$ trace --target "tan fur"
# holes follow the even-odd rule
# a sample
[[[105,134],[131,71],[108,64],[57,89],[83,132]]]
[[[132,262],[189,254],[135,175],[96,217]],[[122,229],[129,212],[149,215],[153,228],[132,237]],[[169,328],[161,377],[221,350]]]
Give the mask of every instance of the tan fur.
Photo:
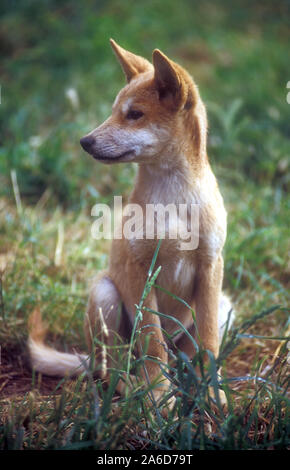
[[[40,309],[36,307],[30,316],[28,322],[28,326],[30,337],[33,340],[40,343],[43,342],[47,332],[47,327],[44,323],[41,316]]]
[[[119,93],[114,103],[111,117],[81,140],[82,145],[95,159],[107,164],[133,161],[139,164],[138,174],[129,202],[140,205],[146,211],[146,204],[198,204],[200,209],[200,234],[198,250],[181,251],[177,240],[163,239],[157,261],[157,266],[162,266],[157,283],[187,302],[196,312],[197,332],[194,327],[191,312],[184,305],[158,289],[152,288],[144,303],[144,307],[178,318],[203,346],[218,356],[219,346],[219,318],[222,314],[225,322],[230,305],[221,292],[223,276],[223,264],[222,251],[226,236],[226,213],[216,180],[211,170],[206,151],[207,120],[206,111],[197,87],[188,73],[158,50],[153,51],[153,66],[147,60],[126,51],[111,40],[113,49],[124,71],[128,83]],[[118,346],[124,339],[129,340],[136,313],[136,305],[140,302],[152,258],[157,245],[157,240],[133,239],[113,239],[108,270],[98,276],[91,289],[85,323],[85,334],[90,349],[97,337],[96,361],[105,365],[98,371],[101,378],[109,379],[110,367],[117,367],[119,356]],[[140,325],[139,352],[142,353],[147,344],[147,352],[145,381],[160,382],[154,389],[155,398],[159,399],[169,386],[169,381],[161,374],[159,366],[152,358],[166,364],[168,360],[168,351],[162,328],[172,335],[177,326],[172,320],[164,319],[144,309]],[[194,348],[186,336],[182,335],[177,338],[177,346],[191,358],[194,353]],[[144,113],[139,119],[129,119],[128,114],[132,109]],[[43,336],[34,335],[36,341],[42,344]],[[121,392],[123,386],[120,381],[119,388]]]

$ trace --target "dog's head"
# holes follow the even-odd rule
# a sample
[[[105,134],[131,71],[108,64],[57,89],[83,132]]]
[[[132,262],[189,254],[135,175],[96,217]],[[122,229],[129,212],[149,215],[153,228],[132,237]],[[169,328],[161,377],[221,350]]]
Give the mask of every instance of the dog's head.
[[[96,159],[105,163],[127,162],[132,161],[140,163],[152,163],[161,161],[169,163],[181,153],[188,151],[192,145],[191,151],[197,156],[206,152],[206,114],[196,86],[187,72],[180,66],[169,59],[160,51],[156,49],[153,53],[153,66],[149,61],[122,48],[111,39],[112,47],[121,65],[127,80],[127,84],[118,94],[113,105],[112,114],[104,123],[82,138],[80,142],[83,148]]]

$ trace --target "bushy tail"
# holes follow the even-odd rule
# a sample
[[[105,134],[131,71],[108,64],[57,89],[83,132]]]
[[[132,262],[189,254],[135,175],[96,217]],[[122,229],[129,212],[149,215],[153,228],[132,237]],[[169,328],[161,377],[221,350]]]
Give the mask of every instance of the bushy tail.
[[[39,309],[38,308],[34,310],[29,319],[29,331],[28,346],[30,355],[31,365],[33,369],[46,375],[62,377],[67,376],[77,376],[89,369],[89,358],[87,355],[79,354],[72,354],[60,352],[49,347],[44,344],[45,337],[47,329],[43,322]]]

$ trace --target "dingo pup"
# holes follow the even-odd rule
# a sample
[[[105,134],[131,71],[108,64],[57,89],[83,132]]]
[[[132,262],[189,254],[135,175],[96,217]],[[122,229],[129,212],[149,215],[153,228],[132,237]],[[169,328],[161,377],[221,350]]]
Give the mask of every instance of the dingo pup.
[[[207,120],[206,111],[195,83],[187,72],[157,49],[153,53],[153,65],[143,58],[125,50],[111,40],[112,47],[121,65],[127,79],[127,84],[119,93],[114,102],[111,116],[100,126],[81,139],[81,145],[96,161],[108,164],[124,162],[138,162],[138,172],[134,188],[129,202],[141,206],[145,210],[147,204],[174,204],[199,205],[199,243],[196,249],[180,250],[180,239],[163,239],[158,255],[157,265],[162,267],[157,279],[158,284],[183,300],[193,308],[196,314],[196,326],[188,306],[154,286],[144,300],[139,328],[139,352],[146,352],[144,380],[155,384],[154,397],[158,402],[171,383],[161,372],[158,361],[164,364],[168,363],[168,349],[163,333],[164,329],[171,336],[177,328],[175,322],[157,315],[151,311],[162,312],[179,320],[194,338],[217,357],[219,350],[219,327],[225,323],[231,307],[229,300],[222,294],[223,266],[222,252],[226,237],[226,213],[221,195],[207,156]],[[96,348],[96,363],[103,361],[105,343],[106,362],[98,372],[100,378],[109,380],[110,368],[116,367],[118,359],[117,338],[130,338],[137,307],[142,296],[152,258],[157,247],[157,237],[146,239],[137,236],[132,238],[113,239],[108,270],[98,276],[91,289],[84,325],[86,339],[90,349]],[[31,326],[29,343],[32,366],[42,373],[52,375],[79,374],[85,370],[87,357],[59,352],[44,346],[44,332],[39,315],[35,312]],[[181,333],[176,339],[176,346],[191,358],[194,353],[193,343],[187,335]],[[121,394],[125,381],[120,379],[117,389]]]

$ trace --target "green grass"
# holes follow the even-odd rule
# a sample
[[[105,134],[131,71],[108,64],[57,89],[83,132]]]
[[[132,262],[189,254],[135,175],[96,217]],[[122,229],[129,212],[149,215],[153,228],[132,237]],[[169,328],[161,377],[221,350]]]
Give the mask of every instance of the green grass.
[[[31,392],[16,401],[6,403],[5,420],[1,428],[0,443],[2,449],[31,449],[64,450],[101,449],[192,450],[284,449],[289,443],[289,400],[287,396],[286,354],[285,337],[276,338],[284,341],[283,351],[265,374],[261,374],[261,361],[253,361],[251,377],[228,377],[227,360],[251,326],[282,309],[278,305],[256,315],[232,330],[231,334],[224,336],[219,357],[215,360],[211,353],[198,349],[191,362],[182,352],[178,354],[175,367],[162,366],[163,372],[172,382],[172,390],[158,408],[151,395],[152,386],[138,388],[118,400],[114,399],[117,382],[124,371],[130,372],[131,368],[145,367],[144,361],[146,354],[141,359],[135,359],[129,354],[117,370],[113,370],[109,387],[104,390],[100,382],[95,382],[89,369],[85,380],[83,376],[75,381],[61,380],[56,389],[62,384],[58,394],[44,399],[35,392]],[[138,309],[141,313],[142,302],[154,284],[159,270],[151,270]],[[164,418],[161,411],[172,394],[177,395],[176,405]],[[244,380],[254,384],[245,391],[234,391],[232,383]],[[219,401],[219,388],[225,391],[228,403],[226,410]],[[132,351],[139,332],[137,315],[131,343]],[[224,377],[220,377],[218,370],[222,365]],[[196,371],[197,367],[202,372],[199,376]],[[210,392],[211,388],[215,394],[213,398]],[[209,360],[206,364],[205,355]],[[275,338],[262,338],[270,340]]]
[[[62,381],[53,393],[43,394],[39,377],[31,374],[31,392],[6,394],[3,384],[13,382],[13,375],[0,375],[0,449],[283,449],[289,447],[289,379],[287,373],[287,337],[289,333],[289,263],[288,259],[289,181],[289,105],[286,100],[289,65],[288,3],[239,1],[232,5],[227,2],[164,1],[159,0],[116,2],[32,1],[2,2],[0,8],[1,99],[0,112],[0,329],[1,354],[11,354],[11,363],[15,364],[14,350],[24,357],[28,316],[36,305],[41,305],[41,311],[49,326],[49,342],[62,350],[85,349],[82,321],[86,306],[89,280],[108,263],[109,242],[93,240],[90,234],[92,220],[90,209],[97,202],[112,203],[113,195],[129,194],[135,172],[132,165],[108,167],[97,164],[80,150],[79,139],[109,115],[111,104],[124,79],[109,46],[110,36],[131,50],[150,58],[154,48],[159,48],[186,67],[195,77],[208,110],[209,124],[208,152],[220,185],[228,212],[228,235],[225,250],[225,288],[234,300],[237,317],[234,329],[226,337],[218,360],[204,364],[204,351],[198,351],[192,362],[180,353],[174,367],[163,372],[169,374],[173,389],[178,396],[175,410],[165,419],[150,398],[150,390],[138,389],[128,396],[118,400],[114,393],[119,370],[115,371],[109,388],[105,389],[91,378]],[[225,389],[229,405],[226,411],[209,396],[209,387]],[[145,358],[137,361],[133,353],[129,363],[125,359],[121,369],[127,371],[129,366],[142,367]],[[78,103],[71,102],[65,91],[70,88],[76,89]],[[202,380],[195,375],[195,364],[201,365]],[[222,378],[215,372],[220,363],[224,369]],[[132,341],[138,337],[138,323]]]

